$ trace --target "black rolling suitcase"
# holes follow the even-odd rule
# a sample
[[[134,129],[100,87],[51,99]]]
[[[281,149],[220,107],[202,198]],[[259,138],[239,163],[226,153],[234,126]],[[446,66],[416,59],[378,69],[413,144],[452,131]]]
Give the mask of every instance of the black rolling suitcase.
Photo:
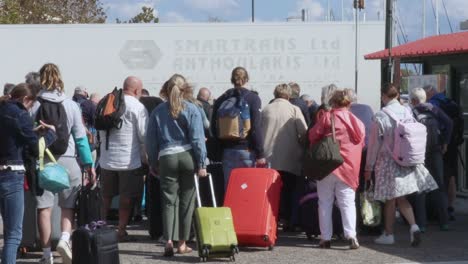
[[[162,215],[161,195],[161,191],[160,180],[156,177],[150,173],[146,178],[146,193],[145,195],[146,213],[148,220],[148,230],[149,234],[152,239],[158,239],[163,234]]]
[[[101,213],[102,199],[101,195],[101,191],[98,184],[92,185],[84,185],[84,179],[82,182],[76,203],[77,224],[79,228],[80,227],[90,223],[102,220]],[[83,175],[83,179],[87,176]]]
[[[120,264],[119,256],[118,241],[118,236],[116,231],[110,228],[106,227],[104,223],[94,222],[92,224],[81,227],[74,231],[72,237],[72,264]]]

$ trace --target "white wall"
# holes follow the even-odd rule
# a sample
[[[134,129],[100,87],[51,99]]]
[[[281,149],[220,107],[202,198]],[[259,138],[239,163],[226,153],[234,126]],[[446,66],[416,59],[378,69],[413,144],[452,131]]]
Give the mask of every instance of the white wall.
[[[274,87],[279,83],[294,81],[300,84],[304,93],[312,95],[316,100],[320,100],[321,87],[330,83],[334,83],[341,87],[354,88],[354,24],[336,23],[215,24],[201,24],[113,25],[50,25],[0,26],[0,85],[6,82],[21,83],[28,71],[36,71],[46,62],[56,63],[61,69],[67,92],[72,93],[74,86],[83,85],[90,91],[96,91],[103,95],[115,86],[120,86],[124,78],[129,75],[134,75],[143,79],[145,87],[152,94],[157,94],[163,82],[176,72],[185,75],[197,87],[206,86],[212,89],[216,97],[231,86],[229,81],[231,70],[238,65],[246,67],[252,77],[249,86],[259,92],[264,104],[271,100]],[[384,24],[380,22],[368,22],[361,25],[359,95],[360,101],[371,105],[376,109],[379,105],[380,61],[365,61],[362,55],[383,49],[384,45]]]

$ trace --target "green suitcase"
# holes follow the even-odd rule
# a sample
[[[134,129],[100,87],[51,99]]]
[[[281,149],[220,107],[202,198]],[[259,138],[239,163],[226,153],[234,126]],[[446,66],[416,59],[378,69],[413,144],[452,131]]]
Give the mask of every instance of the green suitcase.
[[[209,258],[216,257],[229,257],[231,261],[235,261],[235,254],[239,253],[237,239],[234,227],[232,215],[230,208],[224,207],[216,207],[216,201],[214,193],[214,188],[210,173],[208,176],[214,207],[202,207],[201,202],[198,180],[198,176],[195,174],[195,183],[197,195],[197,200],[198,208],[195,209],[195,228],[197,236],[198,250],[201,263],[204,262]]]

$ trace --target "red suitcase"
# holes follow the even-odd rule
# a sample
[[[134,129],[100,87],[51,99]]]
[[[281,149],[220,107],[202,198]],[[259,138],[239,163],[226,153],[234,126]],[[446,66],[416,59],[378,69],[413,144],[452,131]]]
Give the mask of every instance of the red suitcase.
[[[282,183],[279,173],[273,169],[259,168],[240,168],[232,170],[227,189],[224,206],[230,207],[233,215],[234,225],[238,240],[239,246],[248,246],[267,247],[271,250],[275,244],[277,237],[277,226],[280,198]]]

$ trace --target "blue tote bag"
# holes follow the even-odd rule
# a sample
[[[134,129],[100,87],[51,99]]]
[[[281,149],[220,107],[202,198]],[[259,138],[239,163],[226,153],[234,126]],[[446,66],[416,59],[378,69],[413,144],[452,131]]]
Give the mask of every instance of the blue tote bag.
[[[70,188],[70,184],[69,175],[68,171],[62,166],[58,164],[55,158],[50,151],[50,150],[45,147],[45,141],[42,137],[39,141],[39,168],[38,181],[40,188],[42,188],[53,193],[57,193],[69,188]],[[44,164],[44,156],[46,152],[48,157],[51,162]]]

